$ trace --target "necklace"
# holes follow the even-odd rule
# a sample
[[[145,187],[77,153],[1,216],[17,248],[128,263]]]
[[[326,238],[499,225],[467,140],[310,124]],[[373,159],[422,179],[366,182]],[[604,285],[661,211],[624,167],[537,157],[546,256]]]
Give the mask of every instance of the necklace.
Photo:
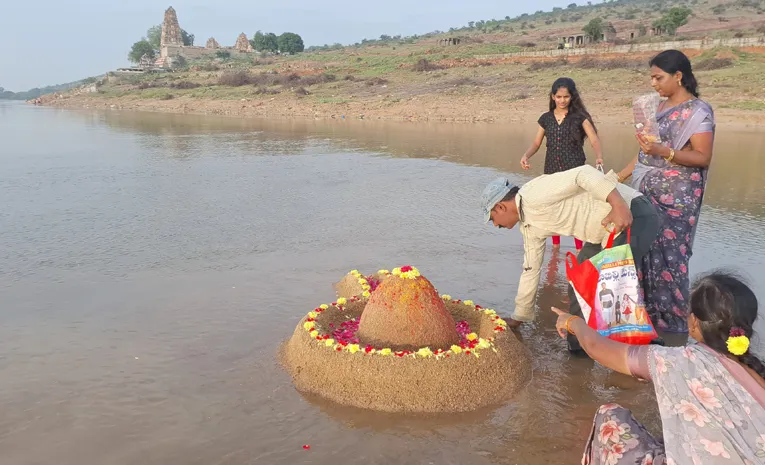
[[[560,117],[557,112],[554,112],[554,115],[559,125],[566,117],[568,112],[563,113],[562,117],[561,115]]]

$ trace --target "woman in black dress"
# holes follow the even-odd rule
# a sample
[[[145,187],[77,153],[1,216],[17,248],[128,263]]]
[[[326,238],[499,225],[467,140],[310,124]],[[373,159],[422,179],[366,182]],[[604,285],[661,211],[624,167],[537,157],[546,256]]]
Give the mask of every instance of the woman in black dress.
[[[537,121],[540,127],[534,141],[521,159],[521,166],[527,171],[530,167],[529,160],[540,148],[544,138],[547,137],[547,149],[545,159],[544,174],[550,174],[575,168],[585,164],[586,159],[583,147],[585,139],[589,138],[591,144],[596,155],[596,165],[600,166],[603,162],[601,146],[594,123],[584,104],[572,79],[563,77],[556,80],[553,85],[550,96],[549,112],[544,113]],[[560,237],[555,235],[552,239],[554,248],[560,248]],[[580,240],[575,239],[576,249],[580,250],[583,244]]]

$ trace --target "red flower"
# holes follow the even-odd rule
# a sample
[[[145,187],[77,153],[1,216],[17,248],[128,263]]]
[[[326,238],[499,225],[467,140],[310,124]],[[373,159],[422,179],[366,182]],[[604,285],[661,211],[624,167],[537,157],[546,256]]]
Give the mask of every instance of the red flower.
[[[374,349],[371,345],[367,345],[364,350],[365,350],[366,353],[369,353],[373,351]]]
[[[401,272],[404,273],[412,271],[414,269],[410,266],[405,266],[401,268]]]
[[[500,331],[498,332],[505,331],[505,330],[502,326],[498,326],[494,328],[494,331]]]
[[[306,444],[307,445],[303,445],[303,449],[306,450],[310,450],[311,446]]]
[[[479,305],[475,305],[475,307],[478,311],[479,310],[483,308]]]
[[[315,311],[313,312],[320,313],[324,311],[322,308],[317,308],[313,310]]]
[[[310,318],[306,318],[306,322],[313,322],[316,320],[313,318],[308,317]]]

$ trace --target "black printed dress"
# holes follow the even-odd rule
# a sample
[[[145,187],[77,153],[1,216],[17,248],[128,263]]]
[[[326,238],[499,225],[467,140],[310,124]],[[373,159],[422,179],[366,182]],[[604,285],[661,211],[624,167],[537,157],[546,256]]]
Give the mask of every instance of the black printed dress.
[[[569,113],[559,125],[556,119],[554,113],[551,111],[543,114],[537,122],[545,131],[547,143],[547,149],[545,159],[544,174],[550,174],[575,168],[585,164],[586,158],[583,146],[586,135],[583,126],[585,116],[573,113]]]

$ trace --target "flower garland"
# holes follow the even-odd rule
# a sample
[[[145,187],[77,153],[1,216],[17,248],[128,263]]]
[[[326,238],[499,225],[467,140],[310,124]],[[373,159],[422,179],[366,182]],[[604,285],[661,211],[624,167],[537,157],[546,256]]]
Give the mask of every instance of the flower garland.
[[[304,320],[303,327],[318,344],[339,352],[347,352],[354,354],[387,356],[421,358],[434,358],[438,359],[461,355],[473,355],[478,358],[480,350],[491,349],[496,352],[494,345],[494,337],[483,339],[473,332],[465,334],[469,328],[466,322],[462,321],[458,323],[456,328],[461,340],[460,344],[452,345],[448,350],[438,349],[434,351],[427,346],[414,351],[394,351],[389,348],[378,348],[368,345],[361,347],[355,333],[358,328],[358,321],[353,319],[343,323],[331,334],[321,334],[316,327],[315,321],[320,313],[332,308],[342,311],[349,300],[345,298],[338,298],[336,302],[321,305],[308,314]],[[461,303],[489,317],[495,326],[492,331],[495,335],[507,330],[507,323],[492,309],[485,309],[469,300],[454,300],[448,295],[441,295],[444,301],[454,303]],[[409,270],[397,269],[393,271],[393,275],[415,272],[419,277],[419,272],[411,266]],[[361,280],[368,282],[357,270],[352,270],[352,274],[358,277],[361,285]],[[354,302],[359,300],[356,296],[349,301]],[[405,279],[416,279],[414,276]],[[364,291],[369,294],[369,289]]]
[[[415,279],[421,275],[418,269],[414,267],[410,266],[406,266],[399,268],[395,268],[392,272],[393,275],[406,279]]]

